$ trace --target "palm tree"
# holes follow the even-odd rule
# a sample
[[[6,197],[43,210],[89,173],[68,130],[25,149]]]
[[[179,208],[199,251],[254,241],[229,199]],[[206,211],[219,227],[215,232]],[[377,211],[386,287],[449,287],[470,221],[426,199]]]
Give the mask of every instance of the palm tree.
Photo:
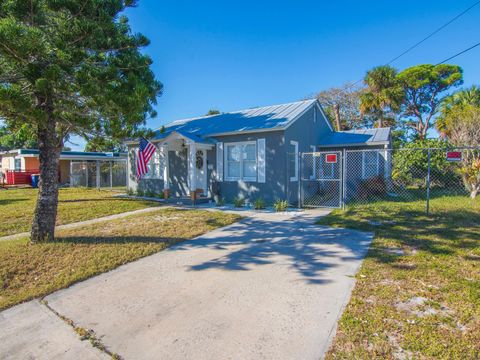
[[[452,124],[450,124],[451,117],[447,115],[449,115],[453,108],[458,107],[464,107],[468,105],[476,107],[480,107],[480,87],[474,85],[469,88],[463,89],[456,92],[451,95],[447,96],[442,102],[440,110],[440,114],[436,122],[436,128],[440,133],[442,137],[448,136]]]
[[[398,84],[397,77],[397,70],[390,66],[386,65],[376,67],[368,71],[364,79],[366,90],[361,96],[360,101],[360,109],[363,114],[367,114],[377,119],[376,127],[382,127],[386,125],[392,125],[395,121],[395,113],[399,111],[404,95],[402,87]]]

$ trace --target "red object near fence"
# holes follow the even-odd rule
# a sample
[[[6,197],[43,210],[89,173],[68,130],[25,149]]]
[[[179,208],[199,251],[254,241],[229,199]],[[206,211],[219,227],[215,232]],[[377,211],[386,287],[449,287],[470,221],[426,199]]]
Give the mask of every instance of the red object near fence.
[[[326,154],[325,157],[326,161],[324,162],[328,164],[337,163],[338,159],[337,160],[337,155],[336,153],[332,153],[330,154]]]
[[[446,157],[447,161],[449,161],[458,162],[462,160],[462,152],[458,151],[449,151],[446,153]]]
[[[40,173],[39,172],[38,168],[33,170],[21,171],[7,170],[6,173],[6,184],[9,185],[30,185],[31,183],[31,175]]]

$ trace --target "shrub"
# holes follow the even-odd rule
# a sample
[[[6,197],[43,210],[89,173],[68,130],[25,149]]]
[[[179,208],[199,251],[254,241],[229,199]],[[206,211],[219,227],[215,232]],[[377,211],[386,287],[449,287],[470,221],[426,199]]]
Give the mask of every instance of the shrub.
[[[225,204],[225,199],[222,197],[217,197],[216,202],[215,200],[216,206],[224,206]]]
[[[137,189],[136,194],[137,196],[142,197],[146,194],[145,193],[143,190],[139,189]]]
[[[131,188],[127,188],[126,194],[129,196],[134,196],[135,194],[134,190]]]
[[[145,196],[148,197],[152,198],[156,196],[155,192],[151,190],[146,190],[145,192]]]
[[[276,200],[273,206],[276,212],[283,212],[287,210],[288,206],[288,202],[287,200],[283,200],[277,199],[279,200]]]
[[[358,190],[358,197],[361,199],[367,199],[370,197],[376,197],[384,195],[387,192],[386,185],[384,178],[380,176],[376,176],[365,180],[360,183]]]
[[[262,199],[264,198],[259,198],[254,201],[254,209],[258,210],[263,209],[264,209],[266,205],[264,200]]]
[[[394,181],[399,182],[405,186],[414,186],[420,188],[426,187],[426,178],[428,170],[428,148],[440,149],[440,151],[436,150],[431,151],[431,156],[430,160],[431,168],[431,178],[438,182],[438,185],[443,185],[451,180],[455,175],[453,171],[454,166],[446,160],[445,151],[452,149],[451,144],[441,139],[427,139],[425,140],[416,140],[405,145],[404,150],[395,151],[393,155],[393,162],[392,177]]]
[[[243,198],[236,197],[233,199],[234,207],[239,208],[244,206],[245,204],[245,199]]]
[[[164,199],[164,194],[165,193],[161,192],[157,194],[156,193],[156,197],[160,199]]]

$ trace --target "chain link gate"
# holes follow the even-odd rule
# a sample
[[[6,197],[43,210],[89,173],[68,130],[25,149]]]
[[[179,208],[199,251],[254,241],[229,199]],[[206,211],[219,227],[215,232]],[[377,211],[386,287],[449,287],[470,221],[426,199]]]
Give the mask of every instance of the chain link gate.
[[[300,158],[300,203],[302,207],[319,207],[338,208],[342,207],[343,189],[343,169],[342,152],[338,151],[323,151],[319,152],[301,153]]]

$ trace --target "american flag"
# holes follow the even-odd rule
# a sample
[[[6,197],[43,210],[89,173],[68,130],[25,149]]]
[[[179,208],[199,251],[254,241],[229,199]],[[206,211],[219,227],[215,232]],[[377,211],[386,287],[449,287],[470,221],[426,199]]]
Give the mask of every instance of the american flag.
[[[139,180],[142,176],[148,172],[147,165],[157,148],[149,141],[142,137],[140,140],[139,145],[138,155],[136,161],[136,174],[137,180]]]

